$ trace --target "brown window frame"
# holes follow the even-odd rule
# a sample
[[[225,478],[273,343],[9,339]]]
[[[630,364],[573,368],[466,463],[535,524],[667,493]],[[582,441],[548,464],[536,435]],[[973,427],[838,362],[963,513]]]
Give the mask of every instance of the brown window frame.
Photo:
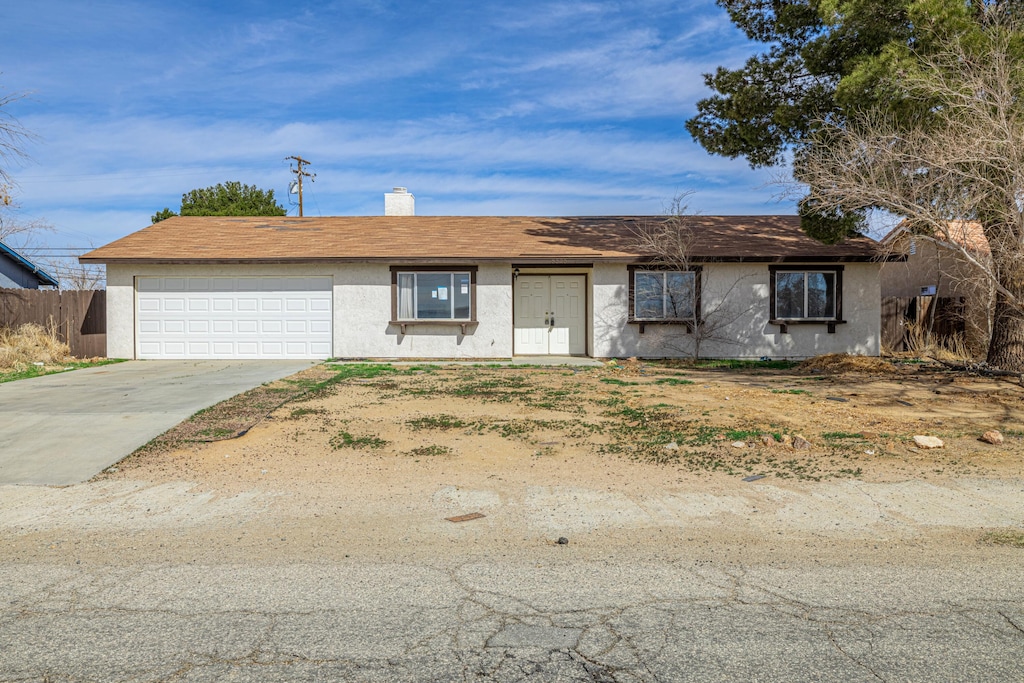
[[[627,324],[634,324],[639,326],[639,332],[643,334],[647,325],[673,325],[685,327],[688,333],[693,333],[695,326],[699,326],[702,321],[702,278],[703,267],[699,265],[693,265],[683,271],[677,267],[646,264],[631,264],[627,266],[628,276],[628,313]],[[694,273],[694,314],[692,318],[680,319],[641,319],[635,317],[635,276],[637,271],[654,272],[665,272]]]
[[[389,324],[399,326],[404,335],[408,326],[456,326],[461,328],[462,334],[467,334],[467,327],[477,325],[477,278],[478,266],[442,265],[394,265],[390,267],[391,279],[391,315]],[[470,317],[466,319],[400,319],[398,315],[398,302],[399,294],[398,279],[399,273],[468,273],[470,277]]]
[[[780,326],[780,333],[787,334],[789,325],[826,325],[828,334],[835,333],[837,324],[844,324],[842,305],[843,301],[843,280],[844,266],[836,264],[782,264],[769,266],[769,295],[770,299],[769,324]],[[777,316],[777,276],[779,272],[809,273],[816,272],[832,272],[835,276],[835,309],[833,318],[792,318],[782,319]]]

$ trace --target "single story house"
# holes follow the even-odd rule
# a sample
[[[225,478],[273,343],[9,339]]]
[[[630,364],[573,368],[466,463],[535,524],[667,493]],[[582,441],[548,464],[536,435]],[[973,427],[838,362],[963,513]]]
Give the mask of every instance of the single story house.
[[[107,356],[126,358],[433,358],[498,359],[519,356],[663,357],[802,358],[833,352],[878,355],[880,328],[879,262],[875,243],[866,237],[826,246],[805,236],[795,216],[705,216],[695,218],[694,239],[685,267],[662,267],[635,246],[637,230],[669,219],[665,217],[499,217],[386,215],[366,217],[173,217],[82,255],[81,262],[107,264]]]
[[[42,287],[59,287],[59,283],[55,278],[44,271],[38,266],[2,242],[0,242],[0,288],[9,289],[38,289]]]

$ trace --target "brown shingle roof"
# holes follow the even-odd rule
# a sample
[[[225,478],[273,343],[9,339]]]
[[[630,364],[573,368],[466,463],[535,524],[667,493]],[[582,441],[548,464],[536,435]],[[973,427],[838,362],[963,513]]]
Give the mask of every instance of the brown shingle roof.
[[[504,261],[530,262],[557,259],[575,262],[636,260],[643,257],[633,245],[636,227],[665,220],[665,216],[637,217],[493,217],[374,216],[364,217],[281,218],[273,217],[173,217],[87,253],[79,259],[84,263],[102,263],[375,261],[401,262]],[[822,245],[800,231],[798,216],[701,216],[694,218],[697,235],[691,259],[698,260],[797,261],[866,261],[877,257],[874,241],[862,236],[837,245]]]

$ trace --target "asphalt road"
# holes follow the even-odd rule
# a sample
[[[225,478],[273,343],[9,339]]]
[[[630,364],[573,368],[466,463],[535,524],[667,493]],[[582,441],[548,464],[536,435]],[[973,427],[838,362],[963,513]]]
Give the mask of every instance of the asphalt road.
[[[72,565],[3,563],[0,584],[5,587],[0,618],[0,680],[7,681],[736,681],[1024,681],[1024,597],[1018,554],[999,550],[955,566],[886,566],[885,561],[836,567],[808,565],[752,566],[686,558],[573,562],[571,548],[540,548],[531,561],[494,559],[449,563],[294,563],[263,566]]]

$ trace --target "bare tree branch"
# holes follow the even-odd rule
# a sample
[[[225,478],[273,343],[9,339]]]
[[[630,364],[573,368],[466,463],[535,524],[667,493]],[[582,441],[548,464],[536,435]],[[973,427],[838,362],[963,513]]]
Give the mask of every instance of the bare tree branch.
[[[34,138],[33,134],[23,127],[17,119],[9,113],[8,108],[10,104],[23,98],[25,94],[12,94],[8,95],[0,95],[0,204],[10,204],[10,195],[8,189],[13,182],[8,169],[14,163],[23,161],[28,158],[24,150],[25,144]]]
[[[675,195],[667,208],[664,219],[643,222],[633,228],[634,246],[640,252],[648,255],[652,265],[683,271],[690,270],[690,259],[696,239],[695,227],[691,220],[692,214],[686,201],[693,192],[686,192]]]
[[[897,76],[906,98],[928,104],[927,114],[909,122],[883,110],[868,111],[841,124],[822,122],[814,142],[803,151],[794,178],[808,189],[807,204],[824,215],[845,215],[880,208],[905,218],[904,228],[911,233],[957,254],[973,267],[974,277],[987,281],[996,293],[996,313],[989,353],[990,362],[1024,369],[1024,126],[1024,62],[1020,57],[1021,27],[993,11],[985,15],[981,33],[949,38],[944,49],[931,56],[917,56],[917,67]],[[987,242],[986,249],[964,242],[963,225],[979,225]]]
[[[24,150],[25,145],[35,137],[31,132],[25,129],[9,110],[11,104],[25,97],[23,93],[0,95],[0,241],[27,253],[31,253],[35,240],[41,233],[53,231],[54,227],[43,219],[25,219],[18,215],[18,207],[12,191],[15,184],[9,170],[10,166],[29,158]],[[83,285],[94,283],[95,278],[90,274],[83,278],[75,277],[57,278],[63,282],[77,283],[80,279]],[[41,264],[52,270],[73,271],[59,263],[47,264],[36,258]]]
[[[685,321],[670,321],[677,324],[657,325],[652,337],[657,345],[669,355],[684,355],[695,359],[700,358],[704,346],[709,343],[735,345],[741,343],[727,329],[736,321],[752,313],[755,304],[747,297],[736,296],[736,290],[750,276],[743,276],[732,279],[711,289],[708,276],[701,263],[694,260],[694,249],[700,237],[687,203],[690,191],[673,196],[663,219],[647,221],[633,228],[633,247],[648,257],[651,268],[679,272],[695,272],[695,288],[698,293],[691,316]],[[740,305],[738,301],[748,301],[748,306]]]
[[[1024,197],[1024,116],[1016,99],[1024,81],[1019,67],[1008,64],[1005,41],[988,62],[972,60],[960,44],[953,51],[924,61],[926,69],[906,75],[907,90],[928,92],[948,104],[938,111],[935,125],[909,130],[884,112],[870,112],[842,127],[823,123],[823,139],[807,151],[796,178],[810,188],[809,198],[823,211],[851,212],[867,208],[881,208],[907,218],[909,230],[961,255],[1011,301],[1024,310],[1020,292],[1007,287],[994,263],[981,260],[955,232],[956,225],[996,214],[984,223],[990,250],[1024,257],[1024,218],[1021,202]],[[954,69],[960,72],[958,80],[949,74]]]

